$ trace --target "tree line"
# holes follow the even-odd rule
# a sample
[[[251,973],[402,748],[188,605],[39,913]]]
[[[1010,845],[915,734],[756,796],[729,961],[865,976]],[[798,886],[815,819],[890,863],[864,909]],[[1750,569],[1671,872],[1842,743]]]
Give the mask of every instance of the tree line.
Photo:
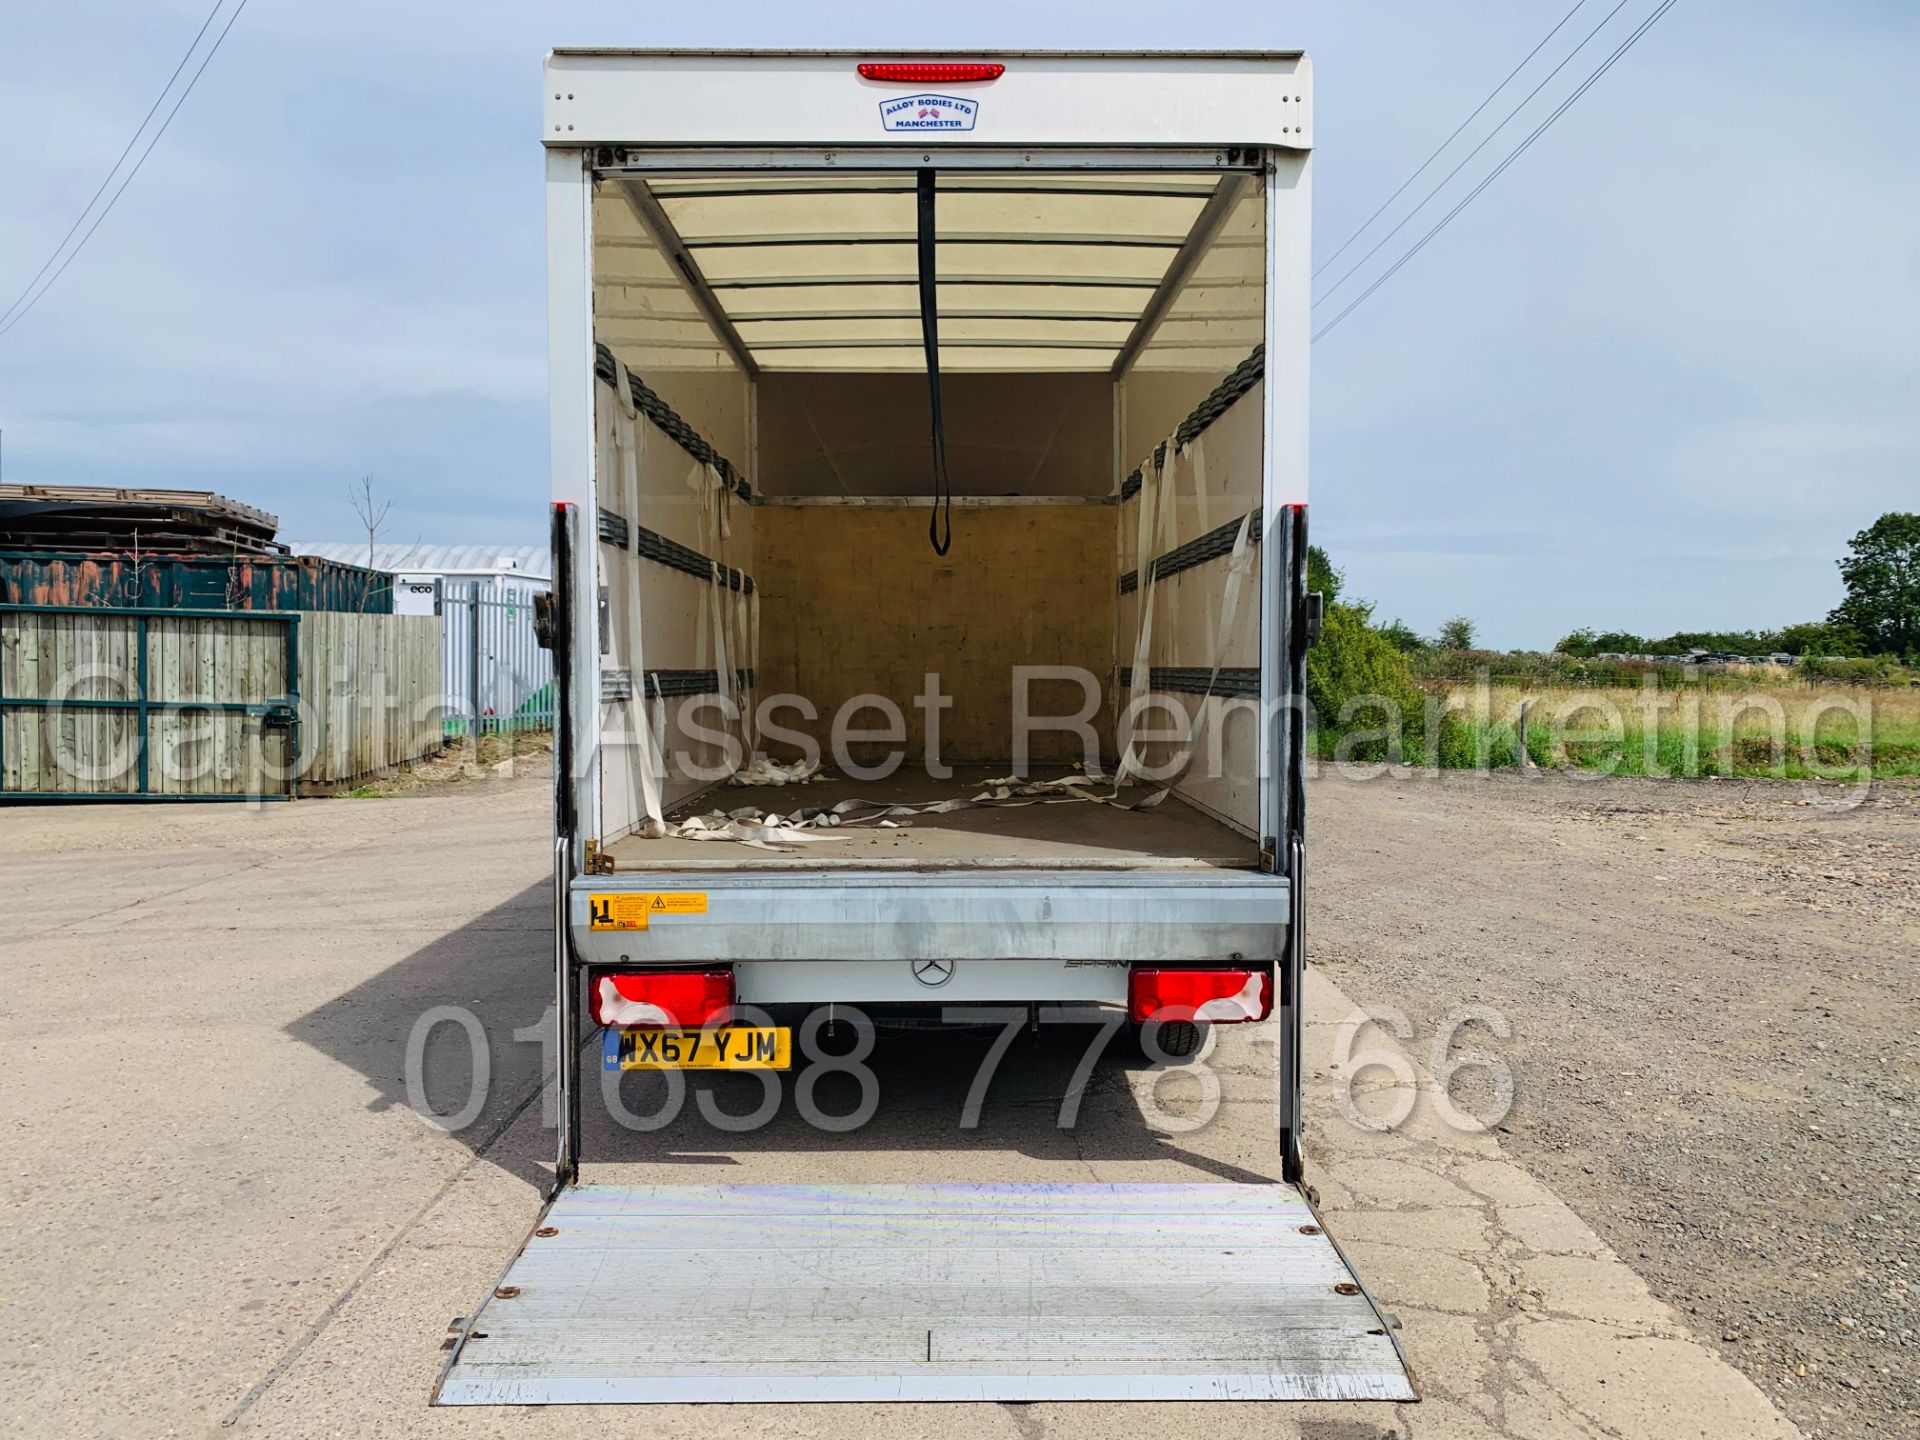
[[[1826,617],[1772,629],[1724,631],[1680,631],[1655,638],[1621,630],[1577,629],[1558,641],[1555,652],[1586,660],[1602,654],[1646,655],[1684,655],[1694,650],[1755,656],[1782,653],[1807,658],[1844,657],[1882,657],[1920,664],[1920,514],[1890,511],[1851,539],[1847,554],[1838,561],[1846,597]],[[1432,638],[1424,637],[1398,619],[1372,627],[1389,644],[1406,654],[1432,649],[1458,651],[1474,649],[1475,629],[1470,619],[1460,615],[1447,620]],[[1322,573],[1332,572],[1322,556]]]

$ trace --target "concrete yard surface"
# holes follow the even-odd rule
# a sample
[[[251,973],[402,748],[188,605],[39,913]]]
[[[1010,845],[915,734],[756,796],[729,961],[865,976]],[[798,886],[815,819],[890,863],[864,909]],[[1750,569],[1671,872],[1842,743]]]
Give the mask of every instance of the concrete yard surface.
[[[1461,1027],[1454,1048],[1497,1052],[1515,1080],[1502,1140],[1511,1155],[1568,1200],[1702,1339],[1759,1384],[1803,1427],[1825,1438],[1920,1434],[1920,1330],[1912,1308],[1920,1271],[1920,1086],[1920,785],[1890,781],[1870,790],[1769,781],[1668,782],[1569,775],[1373,778],[1335,770],[1316,785],[1309,954],[1361,1003],[1398,1013],[1424,1056],[1452,1016],[1476,1007],[1508,1028],[1501,1040],[1479,1019]],[[1487,1077],[1465,1066],[1453,1084],[1464,1105],[1487,1099]]]
[[[8,1223],[0,1247],[0,1425],[32,1436],[279,1435],[713,1434],[1101,1436],[1253,1433],[1318,1440],[1448,1437],[1788,1437],[1799,1433],[1493,1132],[1453,1123],[1426,1067],[1425,1032],[1406,1048],[1351,1025],[1354,1003],[1321,971],[1309,981],[1309,1162],[1324,1218],[1399,1331],[1424,1399],[1411,1405],[1088,1404],[516,1409],[429,1409],[451,1326],[488,1292],[537,1217],[550,1162],[541,1029],[549,997],[548,780],[526,765],[518,774],[425,789],[405,798],[192,809],[117,807],[5,812],[0,837],[0,961],[8,977],[0,1087],[6,1098]],[[690,1080],[678,1106],[658,1075],[586,1073],[592,1177],[639,1183],[1258,1181],[1276,1173],[1268,1027],[1223,1027],[1202,1068],[1159,1075],[1115,1052],[1100,1059],[1072,1125],[1058,1114],[1088,1039],[1081,1027],[1047,1027],[1013,1041],[969,1130],[959,1120],[991,1033],[882,1032],[869,1062],[880,1092],[872,1119],[843,1135],[809,1125],[787,1091],[770,1123],[741,1132],[717,1128],[702,1111],[751,1112],[763,1091],[751,1074]],[[856,1081],[838,1074],[814,1087],[820,1110],[843,1114],[860,1102]],[[1339,921],[1316,909],[1312,943],[1356,963]],[[1336,839],[1314,877],[1329,892],[1353,885]],[[456,1131],[424,1123],[412,1101],[448,1114],[483,1092]],[[1320,814],[1355,803],[1340,785],[1317,785]],[[1514,1058],[1517,1094],[1548,1080]]]

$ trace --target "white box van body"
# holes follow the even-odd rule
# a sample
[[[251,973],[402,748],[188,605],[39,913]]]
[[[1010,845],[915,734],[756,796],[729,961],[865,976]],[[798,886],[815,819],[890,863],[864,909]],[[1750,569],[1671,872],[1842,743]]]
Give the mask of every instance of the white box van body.
[[[998,1351],[943,1358],[935,1329],[909,1367],[839,1353],[815,1367],[599,1369],[585,1382],[550,1333],[557,1369],[488,1371],[468,1343],[441,1399],[1089,1398],[1100,1395],[1409,1395],[1385,1328],[1315,1224],[1287,1224],[1271,1204],[1303,1206],[1300,1144],[1306,517],[1311,75],[1299,53],[1004,53],[969,55],[561,50],[544,74],[556,668],[562,678],[556,792],[556,959],[563,1188],[579,1166],[580,1057],[593,1025],[646,1024],[667,981],[714,984],[728,1007],[824,1007],[965,1021],[970,1009],[1133,1015],[1172,995],[1200,1025],[1277,1017],[1279,1186],[1212,1186],[1194,1214],[1251,1204],[1286,1245],[1311,1247],[1315,1316],[1340,1281],[1339,1343],[1261,1362],[1168,1352],[1168,1374],[1113,1377],[1075,1361],[1053,1376]],[[822,1226],[878,1206],[952,1237],[1011,1203],[1072,1225],[1109,1202],[1146,1215],[1186,1198],[1106,1197],[833,1193],[806,1203]],[[699,1202],[756,1226],[793,1199],[723,1190]],[[626,1196],[670,1233],[686,1218],[667,1201]],[[562,1193],[548,1228],[569,1237],[604,1211],[561,1219]],[[814,1311],[864,1305],[836,1292]]]

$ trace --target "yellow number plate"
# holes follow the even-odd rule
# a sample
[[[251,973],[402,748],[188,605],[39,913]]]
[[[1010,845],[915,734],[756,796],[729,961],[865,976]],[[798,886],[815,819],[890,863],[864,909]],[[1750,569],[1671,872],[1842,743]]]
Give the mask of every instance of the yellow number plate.
[[[790,1028],[733,1026],[701,1030],[608,1030],[605,1041],[604,1068],[621,1070],[650,1069],[783,1070],[790,1069]]]

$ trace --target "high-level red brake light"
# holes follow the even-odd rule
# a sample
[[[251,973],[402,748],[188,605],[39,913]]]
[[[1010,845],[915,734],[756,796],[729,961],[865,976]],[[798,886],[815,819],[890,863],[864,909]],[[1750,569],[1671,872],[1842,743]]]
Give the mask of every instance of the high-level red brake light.
[[[1006,67],[1001,63],[907,62],[860,63],[857,68],[860,77],[871,80],[915,84],[948,84],[964,82],[988,82],[999,79]]]
[[[596,974],[590,988],[590,1012],[595,1025],[620,1028],[701,1028],[728,1024],[734,1003],[734,977],[731,968],[693,970],[658,970]]]
[[[1270,969],[1139,969],[1134,969],[1129,976],[1129,1017],[1136,1021],[1189,1019],[1217,1023],[1264,1020],[1272,1011],[1272,973]]]

